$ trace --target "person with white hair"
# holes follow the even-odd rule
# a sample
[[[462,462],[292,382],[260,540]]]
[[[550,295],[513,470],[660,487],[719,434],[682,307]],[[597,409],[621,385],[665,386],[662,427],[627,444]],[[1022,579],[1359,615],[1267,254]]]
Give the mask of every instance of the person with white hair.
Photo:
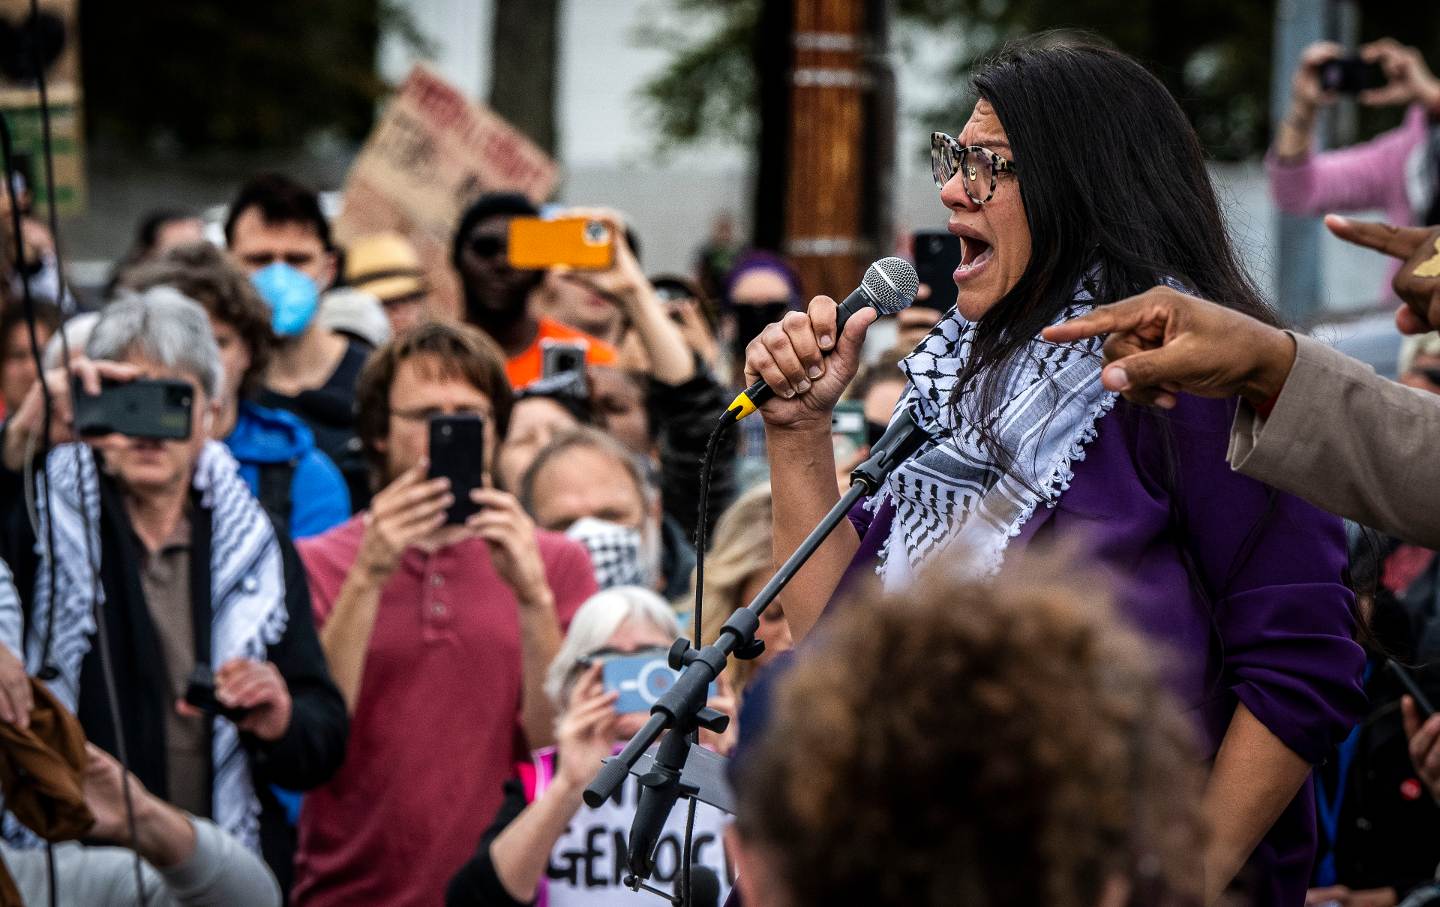
[[[544,689],[558,707],[557,746],[536,751],[505,786],[505,799],[491,826],[482,834],[477,852],[450,881],[446,899],[447,907],[510,907],[535,903],[600,906],[633,897],[625,885],[628,834],[640,790],[632,774],[617,796],[597,809],[583,809],[582,791],[599,770],[603,759],[613,754],[647,721],[648,711],[619,711],[623,694],[605,683],[605,665],[615,659],[647,655],[661,661],[680,631],[674,612],[655,592],[636,586],[620,586],[601,591],[586,601],[576,613],[567,636],[548,671]],[[693,865],[711,870],[721,885],[720,902],[730,886],[727,860],[722,843],[724,812],[701,802],[695,813]],[[672,885],[678,882],[687,809],[673,809],[657,845],[654,885]],[[723,682],[711,696],[710,706],[733,715],[733,700]],[[720,745],[707,737],[706,745]]]
[[[342,762],[348,729],[344,702],[332,681],[313,626],[305,574],[290,542],[273,528],[224,445],[210,438],[224,376],[218,351],[205,311],[177,291],[163,287],[123,297],[105,309],[88,339],[86,356],[45,375],[54,407],[50,454],[38,461],[44,408],[38,383],[4,427],[0,479],[0,553],[12,568],[29,617],[23,647],[28,671],[46,678],[58,698],[78,716],[89,740],[113,754],[127,741],[130,768],[148,790],[195,816],[209,818],[256,853],[263,851],[282,882],[290,875],[285,817],[269,786],[305,791],[331,778]],[[101,392],[101,380],[178,379],[191,389],[189,434],[180,440],[109,435],[71,439],[71,372],[89,395]],[[33,496],[38,510],[33,529],[22,484],[31,468],[50,485]],[[104,625],[115,689],[108,692],[97,643],[97,612]],[[185,702],[189,689],[208,686],[220,707],[202,711]]]

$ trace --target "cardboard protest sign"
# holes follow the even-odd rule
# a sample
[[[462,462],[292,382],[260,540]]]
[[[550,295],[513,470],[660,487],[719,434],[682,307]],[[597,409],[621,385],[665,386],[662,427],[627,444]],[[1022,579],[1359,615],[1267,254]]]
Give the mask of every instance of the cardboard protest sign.
[[[449,260],[453,233],[463,209],[480,194],[495,191],[519,191],[538,203],[550,196],[558,178],[558,166],[525,136],[488,108],[467,99],[459,90],[423,65],[417,65],[394,95],[354,163],[345,186],[342,211],[336,223],[337,239],[343,244],[372,233],[391,230],[404,234],[415,244],[434,291],[430,302],[435,315],[457,316],[461,310],[459,287]]]

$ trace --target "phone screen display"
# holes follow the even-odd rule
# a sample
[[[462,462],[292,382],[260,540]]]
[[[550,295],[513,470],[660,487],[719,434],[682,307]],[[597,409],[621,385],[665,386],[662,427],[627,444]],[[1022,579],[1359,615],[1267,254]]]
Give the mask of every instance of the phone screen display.
[[[618,691],[620,695],[614,707],[618,714],[649,712],[655,703],[678,679],[679,673],[668,666],[667,654],[653,650],[632,655],[619,655],[608,658],[603,662],[602,681],[606,692]],[[716,686],[712,681],[710,695],[715,695]]]

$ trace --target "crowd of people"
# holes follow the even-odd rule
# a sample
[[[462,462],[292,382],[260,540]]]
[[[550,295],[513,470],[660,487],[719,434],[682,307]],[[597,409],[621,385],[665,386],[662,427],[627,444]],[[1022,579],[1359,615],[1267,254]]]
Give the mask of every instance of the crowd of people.
[[[1392,227],[1330,218],[1335,234],[1390,255],[1403,346],[1398,384],[1285,327],[1238,263],[1194,132],[1166,88],[1133,60],[1090,39],[1050,35],[1015,43],[974,72],[975,110],[956,136],[933,135],[934,182],[962,251],[955,307],[907,309],[888,349],[863,342],[877,314],[865,309],[837,331],[834,300],[808,295],[783,255],[740,248],[726,222],[699,252],[694,276],[645,273],[641,238],[620,212],[492,193],[469,201],[455,225],[449,263],[462,290],[459,313],[440,311],[417,249],[397,232],[337,243],[314,190],[280,174],[257,175],[236,192],[215,246],[197,217],[171,209],[146,215],[95,311],[81,311],[38,227],[6,243],[0,298],[0,780],[7,802],[0,903],[513,905],[641,903],[624,881],[638,781],[592,810],[580,792],[648,715],[648,705],[614,676],[628,663],[661,661],[677,636],[712,640],[831,507],[897,412],[912,418],[928,438],[826,541],[758,623],[759,655],[730,663],[708,700],[730,723],[699,742],[730,759],[739,812],[674,810],[660,836],[653,885],[677,887],[688,839],[716,904],[1214,905],[1390,907],[1440,903],[1440,722],[1425,702],[1440,692],[1440,526],[1422,464],[1440,420],[1440,263],[1440,216],[1440,84],[1417,52],[1386,39],[1361,49],[1388,79],[1362,102],[1408,106],[1403,127],[1359,148],[1311,154],[1315,110],[1334,100],[1318,74],[1342,49],[1318,44],[1300,63],[1292,105],[1267,162],[1277,202],[1296,212],[1387,207]],[[507,253],[515,220],[585,219],[613,240],[608,267],[518,268]],[[81,411],[133,381],[180,389],[175,432],[85,431]],[[472,485],[437,466],[436,431],[474,425]],[[712,447],[712,432],[735,391],[763,378],[778,394]]]

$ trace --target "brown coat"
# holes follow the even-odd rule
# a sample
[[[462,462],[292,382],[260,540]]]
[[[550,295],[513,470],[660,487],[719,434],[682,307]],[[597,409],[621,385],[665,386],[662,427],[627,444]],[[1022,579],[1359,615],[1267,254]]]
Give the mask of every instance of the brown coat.
[[[1242,401],[1232,427],[1228,459],[1235,470],[1306,500],[1323,509],[1425,547],[1440,549],[1440,402],[1440,396],[1407,387],[1377,375],[1373,369],[1313,339],[1295,334],[1297,358],[1271,414],[1265,419]]]

